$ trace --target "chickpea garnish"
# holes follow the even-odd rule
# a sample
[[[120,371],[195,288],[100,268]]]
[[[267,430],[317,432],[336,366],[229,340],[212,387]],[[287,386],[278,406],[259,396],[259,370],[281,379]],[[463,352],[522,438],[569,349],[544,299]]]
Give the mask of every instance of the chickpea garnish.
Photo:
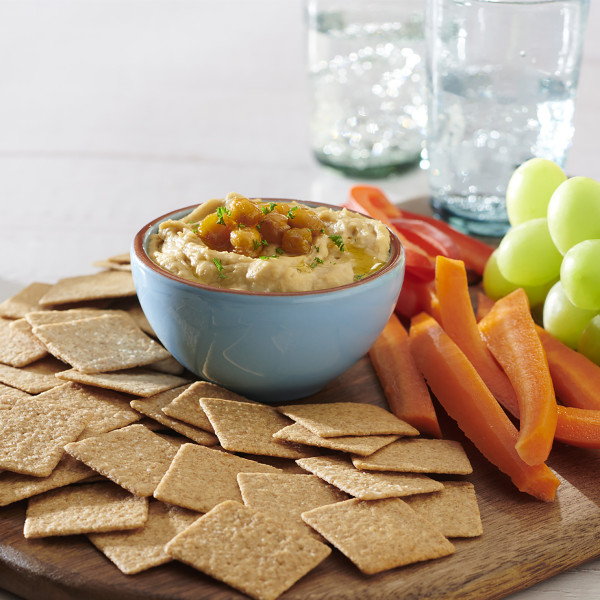
[[[215,213],[209,214],[192,229],[209,248],[222,251],[229,251],[251,257],[263,257],[266,246],[276,245],[275,256],[285,254],[300,255],[310,253],[315,238],[325,231],[325,226],[315,212],[306,207],[275,202],[267,203],[251,200],[238,194],[229,194],[226,199],[225,206],[219,207]]]

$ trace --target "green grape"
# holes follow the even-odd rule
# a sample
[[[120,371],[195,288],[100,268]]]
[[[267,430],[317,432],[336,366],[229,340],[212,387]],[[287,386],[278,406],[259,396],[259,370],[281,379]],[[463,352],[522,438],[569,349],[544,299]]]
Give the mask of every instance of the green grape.
[[[560,278],[565,294],[573,304],[579,308],[598,311],[600,307],[600,239],[589,239],[572,246],[565,255],[560,271]]]
[[[497,262],[497,249],[490,256],[486,264],[483,274],[483,288],[486,295],[495,300],[497,300],[507,295],[519,287],[505,279],[500,272]],[[555,281],[551,282],[537,286],[525,286],[524,289],[528,297],[530,306],[534,307],[543,303],[547,294]]]
[[[532,219],[546,217],[548,204],[553,193],[560,184],[564,182],[567,178],[560,166],[550,160],[539,158],[533,158],[520,165],[514,172],[509,181],[506,194],[506,207],[510,224],[514,226]]]
[[[554,245],[550,236],[545,217],[527,221],[510,229],[503,238],[497,250],[497,257],[498,267],[502,276],[510,282],[518,286],[534,286],[546,284],[558,278],[562,257]]]
[[[588,239],[600,238],[600,183],[592,179],[584,177],[572,177],[559,186],[551,197],[548,207],[547,216],[550,233],[555,245],[563,255],[575,244]]]
[[[582,333],[585,328],[597,312],[578,308],[570,302],[565,293],[560,282],[557,282],[549,291],[544,304],[543,311],[543,325],[546,330],[555,337],[567,345],[574,349],[576,348]]]
[[[596,364],[600,365],[600,315],[596,315],[588,324],[584,330],[578,343],[577,350]]]

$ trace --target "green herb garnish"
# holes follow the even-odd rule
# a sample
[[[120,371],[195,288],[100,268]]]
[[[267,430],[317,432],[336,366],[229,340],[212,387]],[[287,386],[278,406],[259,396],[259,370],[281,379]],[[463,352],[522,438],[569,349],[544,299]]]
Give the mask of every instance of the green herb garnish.
[[[222,278],[226,278],[226,276],[223,272],[223,267],[221,263],[217,258],[213,258],[213,261],[219,273],[219,277]]]
[[[332,240],[332,241],[339,249],[342,253],[345,249],[344,243],[341,235],[331,235],[327,237]]]
[[[268,204],[270,205],[263,206],[262,205],[261,210],[265,215],[273,211],[276,205],[276,203],[272,202]]]
[[[298,206],[294,206],[289,209],[287,216],[290,219],[294,219],[294,212],[298,210],[299,208]]]
[[[284,252],[282,248],[281,247],[277,247],[279,248],[276,248],[275,252],[279,255],[285,254],[284,253]]]
[[[362,278],[366,276],[366,274],[358,274],[354,276],[354,280],[356,281],[360,281]]]
[[[224,218],[225,214],[226,214],[231,217],[231,211],[224,207],[218,207],[216,210],[217,218],[218,216],[217,223],[221,225],[225,225]]]

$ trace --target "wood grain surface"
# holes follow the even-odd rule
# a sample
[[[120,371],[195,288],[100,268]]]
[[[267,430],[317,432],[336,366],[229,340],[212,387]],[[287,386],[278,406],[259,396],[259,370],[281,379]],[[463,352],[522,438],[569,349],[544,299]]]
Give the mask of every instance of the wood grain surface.
[[[453,541],[457,550],[453,556],[392,570],[375,576],[364,576],[337,550],[319,566],[282,595],[282,599],[375,600],[440,598],[468,600],[501,598],[600,555],[600,486],[598,482],[600,456],[598,452],[558,446],[553,451],[549,463],[562,480],[555,503],[545,504],[520,493],[465,440],[451,421],[441,418],[445,437],[462,441],[474,466],[474,473],[467,478],[475,485],[485,533],[478,539]],[[82,536],[27,540],[22,535],[26,502],[19,503],[0,509],[0,586],[28,600],[142,600],[221,600],[246,597],[234,590],[181,564],[172,563],[132,576],[124,576]],[[369,360],[365,357],[342,377],[309,401],[361,401],[387,406]]]

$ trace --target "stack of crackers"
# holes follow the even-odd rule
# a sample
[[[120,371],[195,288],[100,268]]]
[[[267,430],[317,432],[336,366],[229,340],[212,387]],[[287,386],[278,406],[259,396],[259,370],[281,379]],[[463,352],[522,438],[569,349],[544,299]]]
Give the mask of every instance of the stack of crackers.
[[[0,507],[27,499],[24,535],[29,538],[82,534],[124,573],[131,575],[176,559],[257,599],[275,599],[335,551],[342,552],[362,573],[371,574],[425,560],[444,557],[455,551],[448,538],[478,536],[483,532],[473,485],[463,479],[473,470],[460,443],[423,438],[414,428],[379,406],[353,402],[307,403],[279,406],[262,405],[189,374],[158,342],[137,301],[126,255],[98,263],[108,271],[65,279],[53,285],[34,283],[0,305]]]

